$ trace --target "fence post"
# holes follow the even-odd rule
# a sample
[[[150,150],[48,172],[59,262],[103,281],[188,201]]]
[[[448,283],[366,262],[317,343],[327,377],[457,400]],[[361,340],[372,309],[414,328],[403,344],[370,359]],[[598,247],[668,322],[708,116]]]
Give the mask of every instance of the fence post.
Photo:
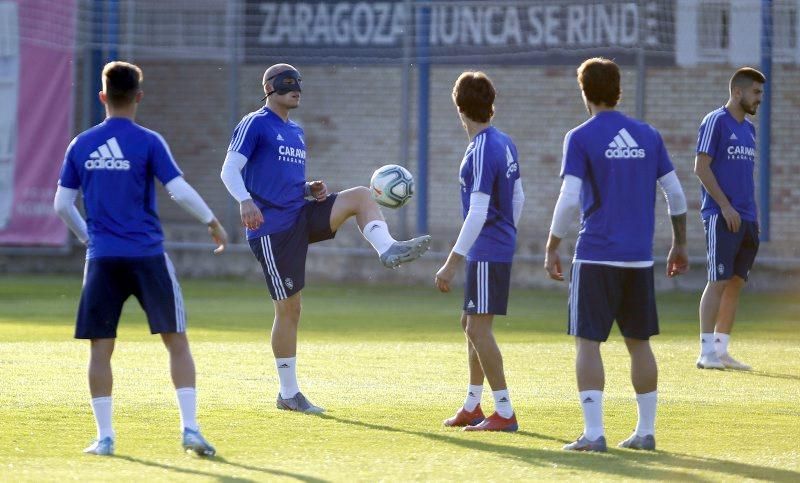
[[[417,42],[418,86],[418,121],[417,125],[418,133],[418,166],[416,176],[417,202],[418,213],[417,220],[417,230],[418,234],[428,233],[428,162],[429,140],[429,117],[430,75],[429,41],[430,29],[430,11],[429,0],[419,0],[420,5],[416,10],[416,26],[415,33]]]
[[[760,157],[759,174],[760,234],[760,240],[765,241],[770,241],[770,203],[771,181],[770,177],[771,153],[770,147],[771,135],[771,94],[773,82],[772,73],[773,20],[772,11],[772,0],[762,0],[761,7],[762,18],[761,35],[761,69],[767,80],[764,86],[764,90],[759,118],[759,129],[760,133],[759,146]]]
[[[240,28],[241,24],[240,1],[231,1],[227,3],[226,14],[226,35],[229,43],[228,48],[229,57],[228,62],[228,83],[229,123],[230,133],[234,130],[240,119],[239,110],[239,99],[240,95],[239,86],[240,54],[239,50],[240,44]],[[240,241],[243,231],[239,228],[238,203],[226,195],[226,208],[224,212],[224,218],[222,222],[228,232],[232,234],[232,240]],[[224,160],[220,159],[220,164]]]

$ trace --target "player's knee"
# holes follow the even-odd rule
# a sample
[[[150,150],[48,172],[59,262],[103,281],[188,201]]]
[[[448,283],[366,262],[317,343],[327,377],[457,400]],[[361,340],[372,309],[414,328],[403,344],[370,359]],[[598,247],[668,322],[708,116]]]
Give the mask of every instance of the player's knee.
[[[358,201],[358,205],[362,207],[374,203],[370,191],[367,187],[361,186],[353,188],[355,197]]]
[[[483,340],[487,335],[489,331],[487,324],[482,324],[473,320],[467,319],[465,329],[466,334],[470,341],[474,342]]]
[[[578,355],[591,355],[600,354],[600,342],[595,340],[587,339],[580,337],[576,337],[576,348]]]
[[[649,340],[635,339],[636,338],[625,337],[624,340],[629,353],[630,354],[646,354],[651,351]]]
[[[93,339],[91,342],[91,358],[96,361],[105,360],[110,360],[113,353],[114,347],[114,343],[113,339]]]
[[[737,290],[741,290],[747,282],[741,277],[734,275],[728,282],[727,287],[730,288]]]
[[[707,285],[707,290],[715,293],[720,294],[724,291],[730,281],[731,280],[718,280],[716,281],[709,281]]]
[[[189,353],[189,343],[185,333],[181,332],[179,333],[166,333],[162,334],[162,339],[168,352],[174,356]]]
[[[276,305],[276,315],[278,319],[282,321],[295,323],[299,322],[300,315],[302,308],[301,300],[291,298],[282,301]]]

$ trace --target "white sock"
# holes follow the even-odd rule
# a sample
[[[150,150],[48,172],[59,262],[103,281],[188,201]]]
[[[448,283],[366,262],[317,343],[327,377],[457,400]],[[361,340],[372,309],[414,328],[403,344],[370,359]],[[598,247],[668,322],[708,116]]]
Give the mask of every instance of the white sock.
[[[708,354],[715,353],[714,340],[714,333],[701,333],[701,355],[705,355]]]
[[[396,241],[389,233],[388,226],[386,222],[382,220],[374,220],[367,223],[364,227],[362,233],[365,238],[373,247],[379,255],[384,253]]]
[[[483,385],[468,385],[468,389],[466,398],[463,406],[466,410],[470,412],[474,411],[477,406],[481,401],[483,389]]]
[[[638,411],[638,420],[636,428],[636,434],[640,436],[654,435],[655,418],[657,402],[657,391],[652,391],[652,392],[636,395]]]
[[[197,431],[199,428],[196,418],[196,389],[193,387],[185,387],[176,389],[176,392],[180,415],[181,423],[181,431],[185,428],[190,430]]]
[[[96,422],[97,430],[97,439],[101,440],[107,437],[111,437],[113,439],[115,435],[112,426],[112,396],[106,397],[91,398],[91,404]]]
[[[280,393],[282,398],[287,399],[293,397],[299,392],[299,388],[296,375],[296,357],[289,358],[276,358],[276,362],[280,383]]]
[[[495,404],[495,410],[501,417],[506,418],[510,418],[513,414],[513,410],[510,399],[509,393],[507,389],[503,390],[493,391],[493,395]]]
[[[730,339],[730,335],[728,334],[715,332],[714,336],[715,340],[714,344],[716,353],[719,355],[728,354],[728,346]]]
[[[585,437],[591,441],[595,441],[600,437],[604,435],[603,414],[602,403],[603,391],[595,390],[588,390],[586,391],[580,391],[579,394],[583,412],[585,424],[583,433]]]

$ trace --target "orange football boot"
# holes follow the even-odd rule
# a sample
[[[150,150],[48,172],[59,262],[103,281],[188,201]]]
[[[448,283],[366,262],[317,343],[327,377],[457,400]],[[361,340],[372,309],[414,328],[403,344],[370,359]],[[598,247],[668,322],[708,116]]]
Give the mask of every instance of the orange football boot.
[[[463,428],[464,431],[502,431],[513,432],[518,430],[518,425],[515,413],[509,418],[504,418],[494,411],[490,416],[479,423],[474,425],[470,425]]]
[[[454,416],[445,420],[443,425],[450,427],[459,427],[472,425],[476,425],[485,420],[485,416],[479,403],[473,411],[468,411],[462,406]]]

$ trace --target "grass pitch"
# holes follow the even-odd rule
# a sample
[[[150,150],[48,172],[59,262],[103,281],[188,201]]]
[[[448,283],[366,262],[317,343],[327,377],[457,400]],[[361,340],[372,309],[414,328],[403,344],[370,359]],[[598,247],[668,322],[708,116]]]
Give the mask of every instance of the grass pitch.
[[[199,418],[204,433],[218,449],[219,457],[203,460],[180,452],[177,408],[168,373],[167,355],[158,338],[150,336],[142,312],[134,300],[126,305],[113,364],[117,456],[109,458],[86,456],[80,451],[95,435],[85,374],[88,343],[70,338],[81,280],[75,277],[5,277],[0,280],[0,480],[64,480],[333,481],[354,480],[673,479],[707,481],[754,479],[800,481],[800,321],[800,302],[795,295],[744,294],[731,352],[757,369],[752,373],[701,371],[693,368],[698,349],[696,311],[699,294],[664,294],[659,297],[662,334],[653,340],[660,371],[657,453],[612,449],[606,454],[573,454],[559,449],[583,430],[575,386],[573,341],[565,334],[565,292],[516,291],[511,296],[510,316],[498,318],[495,326],[521,431],[513,434],[477,434],[442,428],[441,422],[461,405],[467,383],[463,339],[458,320],[460,293],[440,294],[430,287],[311,286],[305,292],[298,361],[300,385],[306,395],[329,411],[320,417],[280,412],[274,407],[278,381],[268,342],[272,311],[266,290],[260,283],[236,281],[186,281],[183,285],[189,316],[189,332],[198,372]],[[607,438],[612,445],[628,436],[636,423],[635,399],[628,378],[628,361],[623,341],[616,332],[603,349],[607,377],[605,407]],[[491,394],[487,387],[482,405],[491,411]]]

